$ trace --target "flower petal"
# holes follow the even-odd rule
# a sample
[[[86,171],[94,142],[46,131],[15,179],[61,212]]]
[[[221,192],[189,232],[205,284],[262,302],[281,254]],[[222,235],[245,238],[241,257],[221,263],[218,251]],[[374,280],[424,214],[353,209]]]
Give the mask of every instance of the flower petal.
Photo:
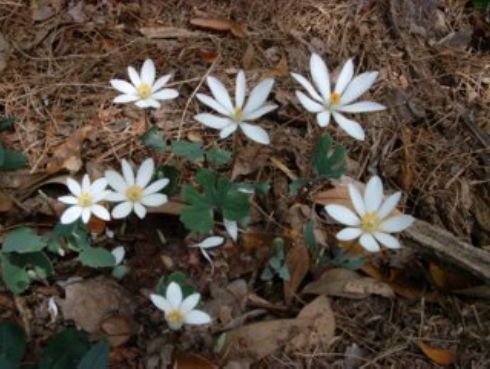
[[[364,198],[365,210],[370,213],[375,212],[378,210],[383,200],[383,185],[381,179],[377,176],[373,176],[368,182],[364,194]]]
[[[366,72],[359,75],[353,79],[346,89],[344,93],[341,98],[341,104],[344,105],[348,104],[356,99],[366,92],[375,82],[379,72]]]
[[[401,197],[401,192],[397,192],[387,198],[382,204],[377,212],[377,216],[381,219],[385,218],[389,215],[395,210],[398,203]]]
[[[360,220],[356,214],[346,207],[341,205],[332,204],[325,206],[325,209],[330,216],[338,222],[350,226],[357,226],[361,224]]]
[[[82,208],[82,214],[81,216],[83,223],[87,224],[89,221],[91,217],[92,213],[90,208]]]
[[[337,239],[343,241],[347,241],[352,240],[357,238],[362,234],[362,230],[359,228],[347,227],[349,228],[345,228],[337,233],[336,236]]]
[[[148,98],[143,100],[140,100],[135,103],[136,107],[137,106],[144,109],[147,108],[152,107],[156,109],[157,109],[160,107],[160,103],[156,100],[151,97]]]
[[[227,137],[236,131],[238,127],[238,124],[234,122],[232,123],[222,129],[221,130],[219,136],[223,139]]]
[[[134,211],[137,216],[141,219],[143,219],[146,215],[147,212],[145,207],[140,203],[139,202],[135,202],[133,205]],[[148,196],[152,196],[154,195],[150,195]]]
[[[246,116],[258,109],[265,103],[269,95],[274,84],[274,79],[268,78],[259,83],[255,88],[253,88],[250,94],[243,110],[243,115]]]
[[[215,100],[219,102],[228,112],[230,115],[233,111],[233,107],[230,96],[228,92],[225,87],[219,80],[212,76],[207,76],[207,83]]]
[[[196,245],[197,246],[200,248],[209,248],[216,247],[220,245],[224,242],[224,238],[219,236],[212,236],[205,239]]]
[[[152,194],[157,192],[164,188],[166,186],[167,186],[170,181],[168,178],[161,178],[152,183],[147,187],[145,189],[143,193],[144,196]]]
[[[295,93],[298,99],[301,104],[308,112],[317,113],[318,113],[324,110],[324,107],[319,103],[313,100],[300,91],[296,91]]]
[[[90,193],[93,197],[94,196],[104,191],[106,188],[108,184],[108,182],[106,178],[97,178],[92,184],[90,188]]]
[[[162,205],[169,201],[167,195],[158,193],[154,193],[144,196],[141,200],[141,204],[142,204],[148,207],[157,207]]]
[[[157,294],[150,294],[150,299],[155,306],[162,311],[164,311],[166,314],[170,312],[173,308],[169,301],[162,296],[161,296]]]
[[[387,108],[383,105],[375,102],[365,101],[364,102],[360,102],[347,105],[342,105],[337,107],[336,110],[338,111],[350,113],[355,113],[372,112],[385,110]]]
[[[106,199],[107,201],[114,202],[118,202],[125,201],[127,200],[127,196],[123,193],[117,192],[113,192],[111,191],[107,194]]]
[[[92,201],[95,203],[97,203],[101,201],[106,200],[111,191],[107,190],[103,190],[103,191],[95,193],[92,196]]]
[[[152,98],[158,100],[168,100],[177,98],[179,95],[178,91],[175,89],[163,89],[161,90],[156,92],[152,94]]]
[[[358,215],[362,217],[366,212],[364,202],[364,200],[360,192],[355,185],[351,184],[348,184],[348,189],[350,197],[352,203],[354,208]]]
[[[317,92],[313,86],[306,78],[299,74],[295,73],[291,73],[291,75],[297,82],[301,84],[301,85],[306,91],[310,96],[313,99],[323,103],[323,100],[319,93]]]
[[[78,204],[78,198],[74,196],[71,196],[67,195],[69,196],[64,196],[58,197],[58,201],[62,202],[62,203],[70,205],[74,205]]]
[[[138,95],[124,94],[122,95],[120,95],[113,99],[113,103],[127,103],[136,101],[140,98],[139,97]]]
[[[346,62],[342,68],[342,69],[337,79],[334,91],[338,94],[342,95],[342,94],[351,81],[354,74],[354,66],[353,61],[354,60],[350,59],[346,61]]]
[[[185,315],[191,311],[197,306],[199,302],[201,297],[199,293],[193,293],[187,297],[183,300],[180,306],[180,309],[181,313]]]
[[[144,160],[142,164],[140,166],[137,172],[136,179],[136,185],[142,187],[142,188],[146,187],[149,183],[154,173],[154,162],[152,158],[147,158],[149,159]]]
[[[133,209],[133,205],[130,201],[125,201],[115,206],[112,210],[112,217],[115,219],[121,219],[126,217],[130,214]]]
[[[360,125],[360,124],[355,121],[351,120],[347,118],[341,114],[340,113],[332,112],[333,116],[335,120],[344,131],[352,137],[359,140],[363,140],[365,139],[365,135],[364,131]]]
[[[359,241],[362,247],[368,251],[371,252],[376,252],[380,250],[380,247],[378,243],[372,235],[368,233],[364,233],[360,238]]]
[[[89,178],[88,174],[85,174],[82,178],[81,187],[82,193],[85,192],[89,192],[91,187],[90,176]]]
[[[220,130],[224,128],[230,124],[231,120],[228,118],[220,117],[212,114],[206,113],[202,113],[194,116],[194,119],[208,127]]]
[[[94,215],[103,220],[108,221],[110,220],[110,214],[106,208],[101,205],[97,204],[95,204],[91,206],[91,211]]]
[[[119,246],[115,248],[111,251],[111,253],[115,260],[115,265],[117,265],[121,264],[124,259],[125,255],[125,250],[123,246]]]
[[[81,216],[82,212],[82,208],[79,206],[71,206],[63,212],[63,213],[60,220],[62,224],[69,224],[74,222]]]
[[[122,159],[121,163],[123,175],[126,183],[129,186],[133,186],[135,183],[135,179],[133,170],[130,164],[124,159]]]
[[[388,234],[380,232],[374,232],[373,234],[376,239],[382,244],[387,247],[391,249],[398,249],[401,247],[400,243],[397,238],[394,237]]]
[[[221,114],[226,116],[230,116],[232,113],[219,102],[211,97],[204,94],[197,93],[196,96],[198,100],[212,109]]]
[[[317,54],[313,53],[310,59],[310,68],[313,80],[317,88],[320,92],[323,98],[323,102],[329,101],[330,97],[330,79],[328,69],[325,63],[321,57]]]
[[[206,312],[199,310],[193,310],[188,313],[185,316],[184,320],[186,324],[193,325],[200,325],[207,324],[211,322],[211,317]]]
[[[180,311],[180,307],[182,302],[183,295],[182,297],[182,291],[180,286],[175,282],[170,282],[170,283],[167,288],[166,293],[166,298],[167,300],[174,309],[179,309]]]
[[[321,127],[325,127],[329,125],[331,115],[330,111],[324,111],[319,113],[318,113],[316,117],[317,117],[317,121],[319,126]]]
[[[77,197],[80,196],[82,190],[80,185],[78,182],[71,178],[67,178],[66,183],[67,186],[70,191],[73,195]]]
[[[135,68],[131,66],[129,66],[128,69],[128,74],[131,82],[134,86],[138,86],[141,82],[141,80],[139,75]]]
[[[224,217],[223,221],[225,229],[232,239],[232,240],[236,242],[238,238],[238,225],[236,221],[229,220],[225,218]]]
[[[400,232],[406,229],[412,225],[415,220],[415,218],[409,215],[401,215],[389,218],[381,223],[379,227],[379,231],[390,233]]]
[[[245,123],[241,123],[240,126],[244,134],[252,140],[259,143],[264,144],[266,145],[270,143],[270,139],[268,134],[265,130],[260,127],[253,125]]]
[[[260,107],[254,111],[245,115],[244,113],[243,118],[244,121],[254,120],[276,109],[277,109],[278,106],[274,104],[267,104]]]
[[[165,75],[156,80],[152,87],[152,92],[155,92],[165,86],[172,76],[172,74],[168,74],[166,75]]]
[[[246,90],[246,81],[245,74],[243,70],[240,70],[237,75],[236,79],[235,94],[235,106],[241,109],[243,106],[245,98]]]
[[[125,192],[128,186],[124,178],[117,172],[113,170],[107,170],[105,173],[105,177],[108,182],[108,183],[112,188],[118,192],[122,193],[126,193]]]
[[[125,94],[129,94],[133,95],[137,94],[136,88],[131,84],[128,82],[124,80],[118,79],[112,79],[110,82],[113,88]]]
[[[150,86],[152,86],[155,80],[156,72],[155,66],[153,61],[151,59],[147,59],[143,64],[141,71],[140,78],[141,76],[141,82],[145,83]]]

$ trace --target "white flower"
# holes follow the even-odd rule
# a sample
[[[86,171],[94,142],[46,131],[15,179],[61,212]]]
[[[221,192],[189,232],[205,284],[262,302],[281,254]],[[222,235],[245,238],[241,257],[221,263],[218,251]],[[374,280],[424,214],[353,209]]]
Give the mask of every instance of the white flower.
[[[401,196],[401,191],[389,196],[383,203],[383,186],[379,176],[374,176],[368,181],[363,197],[355,186],[351,184],[348,185],[349,194],[356,213],[344,206],[338,205],[327,205],[325,208],[328,214],[337,221],[348,226],[336,234],[337,239],[344,241],[360,238],[359,242],[365,249],[371,252],[375,252],[381,250],[378,242],[392,249],[400,248],[400,244],[398,240],[390,234],[403,231],[407,228],[414,222],[414,218],[409,215],[401,215],[389,216],[394,211]]]
[[[181,287],[176,282],[171,282],[168,286],[166,292],[166,298],[157,294],[151,294],[150,299],[156,307],[164,312],[167,323],[172,330],[179,330],[184,324],[195,325],[199,325],[211,323],[211,317],[205,312],[194,308],[199,304],[200,294],[196,293],[190,295],[184,299],[183,298]]]
[[[238,225],[236,221],[226,219],[225,217],[223,220],[223,222],[224,226],[227,232],[234,242],[237,242],[238,236]]]
[[[208,127],[220,130],[220,138],[226,138],[240,128],[247,137],[256,142],[263,144],[270,144],[270,139],[268,133],[263,129],[247,122],[255,120],[264,115],[277,108],[277,105],[266,103],[267,98],[271,91],[274,81],[273,79],[266,79],[260,83],[252,90],[246,103],[245,98],[247,89],[246,84],[245,74],[241,69],[236,76],[235,103],[234,105],[228,92],[222,83],[217,79],[211,76],[207,77],[207,83],[214,98],[203,94],[197,94],[196,96],[201,102],[217,112],[222,116],[207,113],[197,114],[194,118],[201,123]]]
[[[117,192],[110,192],[107,199],[114,202],[122,202],[113,208],[112,213],[113,218],[118,219],[126,217],[134,210],[137,216],[141,219],[146,216],[146,207],[157,207],[162,205],[168,201],[167,196],[158,192],[162,189],[169,183],[169,179],[165,178],[159,179],[150,184],[154,171],[154,163],[153,159],[149,158],[142,163],[137,172],[136,177],[131,166],[124,158],[121,163],[122,167],[123,176],[112,170],[105,171],[105,176],[109,185]]]
[[[356,113],[380,111],[385,109],[386,107],[375,102],[365,101],[354,103],[355,100],[367,91],[374,84],[379,72],[366,72],[354,77],[354,65],[351,58],[344,65],[337,79],[334,90],[331,92],[331,85],[329,73],[326,65],[322,59],[318,54],[313,53],[310,60],[310,71],[315,87],[302,75],[295,73],[291,73],[292,77],[305,89],[309,96],[300,91],[296,91],[296,95],[300,102],[307,111],[317,114],[317,122],[320,127],[325,127],[329,124],[331,115],[342,129],[346,131],[349,135],[359,140],[364,140],[365,134],[360,124],[345,117],[342,113]]]
[[[143,64],[140,75],[132,66],[128,66],[128,72],[131,83],[120,79],[112,79],[110,82],[113,88],[123,93],[113,100],[114,103],[126,103],[133,102],[140,108],[159,108],[160,104],[158,100],[166,100],[175,99],[178,95],[178,91],[174,89],[164,88],[171,77],[170,73],[164,76],[155,81],[156,74],[154,62],[148,58]]]
[[[81,217],[84,223],[88,223],[91,216],[93,214],[99,218],[106,221],[110,220],[110,215],[107,209],[98,203],[106,199],[109,193],[106,189],[107,185],[107,180],[104,178],[100,178],[91,183],[89,176],[85,173],[81,185],[72,178],[68,178],[66,184],[72,195],[58,197],[58,200],[63,203],[70,205],[64,212],[61,217],[61,223],[65,224],[69,224],[74,222]]]
[[[115,266],[116,266],[120,265],[123,261],[125,256],[125,250],[123,246],[119,246],[115,248],[111,251],[115,261]]]
[[[206,249],[213,248],[223,244],[224,240],[224,238],[219,236],[212,236],[205,239],[199,243],[194,245],[191,245],[191,247],[199,248],[203,256],[211,265],[214,269],[214,265],[212,260]]]

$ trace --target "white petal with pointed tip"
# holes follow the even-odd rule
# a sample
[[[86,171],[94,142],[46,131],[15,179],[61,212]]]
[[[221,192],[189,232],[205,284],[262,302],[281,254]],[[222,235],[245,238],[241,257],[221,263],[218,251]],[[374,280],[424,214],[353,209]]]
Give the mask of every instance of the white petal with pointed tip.
[[[341,99],[341,104],[344,105],[348,104],[355,100],[367,91],[375,82],[379,72],[366,72],[361,74],[354,78],[346,89]]]
[[[136,185],[142,187],[146,187],[149,183],[154,173],[154,162],[152,158],[145,159],[138,169],[136,177]]]
[[[212,76],[207,76],[207,83],[210,89],[215,100],[219,102],[229,113],[233,113],[233,105],[230,96],[228,92],[224,86],[219,80]]]
[[[152,98],[158,100],[168,100],[177,98],[179,95],[178,91],[174,89],[164,89],[153,93]]]
[[[166,313],[170,312],[174,308],[169,302],[169,301],[162,296],[156,294],[152,294],[151,293],[150,298],[152,302],[157,308]]]
[[[385,218],[389,215],[395,210],[398,203],[401,197],[401,192],[398,192],[390,196],[385,200],[384,201],[377,212],[377,216],[381,219]]]
[[[110,220],[110,215],[107,209],[101,205],[97,204],[93,204],[91,208],[91,211],[94,215],[103,220],[108,221]]]
[[[385,110],[387,108],[383,105],[375,102],[364,101],[366,102],[360,102],[347,105],[338,106],[336,109],[338,111],[350,113],[354,113],[373,112]]]
[[[203,94],[198,93],[197,95],[196,93],[196,98],[202,103],[219,113],[226,116],[230,116],[232,113],[219,102],[211,97]]]
[[[333,117],[335,120],[344,131],[350,135],[350,136],[359,140],[363,140],[365,139],[365,135],[364,131],[360,125],[360,124],[343,116],[343,115],[339,113],[333,112]]]
[[[82,181],[81,188],[82,192],[90,192],[91,183],[88,174],[85,174],[82,179]]]
[[[198,293],[193,293],[187,297],[183,300],[180,306],[180,311],[185,315],[191,311],[198,305],[200,298],[200,294]]]
[[[335,87],[335,92],[341,95],[346,89],[346,88],[352,80],[352,78],[354,74],[354,65],[352,59],[348,59],[350,60],[347,60],[342,69],[337,79]]]
[[[64,196],[58,197],[58,201],[62,202],[62,203],[70,205],[74,205],[78,204],[78,200],[79,201],[77,197],[71,196],[67,195],[69,196]]]
[[[401,246],[399,240],[394,237],[388,234],[380,232],[374,232],[373,234],[376,239],[382,244],[387,247],[391,249],[399,249]]]
[[[368,182],[364,194],[364,201],[366,212],[376,212],[379,208],[383,200],[383,185],[381,179],[377,176],[373,176]]]
[[[304,108],[308,111],[314,113],[318,113],[324,110],[324,106],[319,103],[313,100],[300,91],[296,91],[295,93],[299,101]]]
[[[253,125],[245,123],[241,123],[240,126],[244,134],[252,140],[259,143],[264,144],[266,145],[270,143],[270,139],[268,134],[265,130],[260,127]]]
[[[124,94],[125,95],[120,95],[113,99],[113,102],[116,103],[125,103],[137,101],[139,98],[140,97],[136,95]]]
[[[223,220],[224,226],[227,232],[232,239],[232,240],[236,242],[238,238],[238,225],[236,221],[229,220],[225,218]]]
[[[339,240],[344,241],[352,240],[357,238],[362,234],[362,230],[360,228],[348,227],[340,231],[336,234],[336,238]]]
[[[310,59],[310,68],[313,80],[317,88],[320,92],[323,98],[323,101],[329,101],[330,97],[330,79],[328,69],[325,63],[321,57],[317,54],[313,53]],[[314,95],[311,96],[314,97]]]
[[[113,170],[107,170],[105,173],[105,177],[108,182],[109,185],[116,191],[121,193],[126,191],[127,187],[128,187],[125,180],[124,179],[120,174]],[[111,200],[114,201],[118,201],[116,200]]]
[[[125,94],[129,94],[133,95],[138,93],[135,87],[127,81],[119,79],[114,79],[110,81],[110,82],[113,88]]]
[[[88,223],[91,217],[92,213],[90,208],[82,208],[82,217],[81,215],[82,220],[85,224]]]
[[[130,164],[124,159],[121,162],[122,169],[123,175],[125,181],[128,186],[133,186],[135,183],[135,179],[133,170]]]
[[[274,83],[274,79],[266,79],[257,85],[251,92],[243,110],[243,114],[247,115],[251,113],[261,107],[266,101],[270,93]]]
[[[127,201],[119,204],[115,206],[112,210],[112,217],[116,219],[119,219],[127,217],[131,212],[133,210],[133,206],[131,202]]]
[[[171,282],[168,286],[166,292],[166,298],[173,308],[178,309],[179,309],[182,302],[182,297],[183,299],[181,287],[176,283],[175,282]]]
[[[141,203],[142,204],[148,207],[157,207],[162,205],[168,202],[168,198],[167,195],[158,193],[154,193],[145,196],[142,198]]]
[[[227,126],[221,130],[219,136],[223,139],[234,133],[238,128],[238,124],[234,123],[231,123]]]
[[[235,106],[241,108],[242,108],[244,103],[246,91],[246,81],[245,74],[243,70],[240,70],[237,74],[236,80],[235,95]]]
[[[185,317],[185,323],[189,324],[190,325],[198,325],[207,324],[211,322],[211,320],[210,316],[206,313],[202,311],[198,310],[193,310],[186,314]]]
[[[297,82],[301,84],[301,85],[306,91],[310,96],[312,98],[317,101],[322,103],[324,102],[322,98],[318,92],[317,92],[313,86],[306,78],[299,74],[295,73],[291,73],[291,75]]]
[[[393,217],[387,219],[380,224],[379,229],[380,231],[390,233],[400,232],[406,229],[412,225],[415,220],[416,219],[409,215],[401,215]]]
[[[128,74],[131,82],[134,86],[138,86],[141,82],[141,80],[139,75],[135,68],[131,66],[129,66],[128,69]]]
[[[140,77],[142,82],[147,84],[150,86],[152,86],[155,80],[156,72],[156,71],[154,63],[151,59],[147,59],[143,64],[142,68],[141,69],[141,73]]]
[[[206,113],[202,113],[194,116],[194,120],[195,119],[206,126],[212,128],[220,130],[232,123],[232,121],[228,118],[220,117],[212,114]]]
[[[157,192],[167,186],[170,181],[168,178],[162,178],[152,183],[147,187],[145,189],[143,193],[144,196],[152,194]]]
[[[360,225],[360,220],[357,215],[348,208],[344,206],[340,205],[333,204],[325,206],[327,213],[334,219],[340,223],[350,226],[356,226]]]
[[[362,217],[366,212],[365,208],[364,199],[360,192],[355,185],[351,184],[348,184],[348,189],[350,198],[354,208],[357,213]]]
[[[60,220],[62,224],[68,224],[72,223],[78,219],[81,216],[82,212],[82,208],[79,206],[72,206],[67,209],[66,209],[62,215]]]
[[[266,104],[268,105],[263,105],[263,106],[248,114],[243,116],[243,120],[245,121],[254,120],[276,109],[277,109],[278,106],[274,104]]]
[[[90,194],[93,196],[97,195],[96,194],[104,191],[108,184],[107,179],[105,178],[97,178],[92,184],[90,188]]]
[[[141,219],[143,219],[146,215],[147,212],[145,207],[140,203],[139,202],[135,202],[133,205],[134,211],[137,216]],[[151,196],[153,195],[148,195]]]
[[[367,251],[372,252],[376,252],[380,250],[380,247],[378,243],[372,235],[367,233],[365,233],[360,237],[359,241],[362,247],[364,247]]]
[[[219,236],[212,236],[205,239],[196,245],[197,246],[201,248],[209,248],[216,247],[220,245],[224,242],[224,238]]]
[[[70,191],[73,195],[78,196],[81,194],[81,187],[78,182],[71,178],[67,178],[66,183],[67,186]]]
[[[117,265],[121,264],[124,259],[125,255],[125,250],[123,246],[119,246],[115,248],[111,251],[111,252],[114,257],[115,261],[115,265]]]
[[[170,74],[166,74],[168,75],[165,75],[156,80],[152,87],[152,92],[155,92],[162,88],[167,84],[170,79],[172,75]]]
[[[324,111],[317,114],[317,122],[320,127],[325,127],[329,125],[330,121],[331,114],[330,111]]]

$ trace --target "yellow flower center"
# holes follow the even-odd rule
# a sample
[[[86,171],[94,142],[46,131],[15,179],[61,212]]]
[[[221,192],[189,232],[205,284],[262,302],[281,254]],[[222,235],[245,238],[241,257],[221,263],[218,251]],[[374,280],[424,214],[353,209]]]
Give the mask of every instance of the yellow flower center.
[[[240,121],[242,119],[243,113],[242,109],[240,107],[236,107],[233,112],[233,116],[235,120],[236,121]]]
[[[89,207],[91,206],[93,202],[91,194],[87,192],[82,192],[78,198],[78,203],[81,207],[86,208],[84,207]]]
[[[179,323],[183,321],[184,317],[182,313],[178,310],[174,310],[170,312],[169,312],[166,317],[167,321],[171,323]]]
[[[145,83],[141,83],[137,88],[137,92],[140,97],[144,99],[145,99],[151,96],[152,92],[151,90],[151,86]]]
[[[361,225],[363,230],[367,232],[373,232],[377,231],[381,221],[379,217],[374,213],[367,213],[362,217],[361,221]]]
[[[330,101],[331,105],[338,105],[340,103],[341,99],[341,95],[335,92],[332,92],[330,96]]]
[[[144,191],[142,187],[134,185],[127,188],[126,192],[126,196],[128,199],[128,200],[136,202],[141,201],[141,200],[143,196],[143,191]]]

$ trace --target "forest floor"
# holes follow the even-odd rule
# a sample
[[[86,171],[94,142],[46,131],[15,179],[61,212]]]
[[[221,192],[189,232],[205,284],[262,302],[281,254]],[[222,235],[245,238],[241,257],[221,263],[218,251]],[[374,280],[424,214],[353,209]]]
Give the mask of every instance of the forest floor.
[[[114,281],[110,270],[82,267],[74,254],[51,256],[55,273],[46,280],[35,282],[22,295],[13,295],[5,286],[0,291],[0,320],[14,320],[23,326],[29,339],[25,361],[36,361],[49,336],[72,325],[111,342],[111,369],[207,368],[443,368],[485,369],[490,367],[490,282],[455,262],[406,242],[401,250],[368,255],[356,248],[339,252],[348,258],[362,257],[363,263],[357,271],[349,270],[347,263],[335,258],[337,225],[327,222],[323,208],[326,195],[335,197],[341,181],[319,181],[290,197],[288,185],[296,177],[305,176],[313,145],[323,131],[316,126],[314,116],[302,110],[293,92],[299,87],[289,75],[294,71],[308,76],[309,57],[314,50],[325,58],[334,76],[346,60],[353,56],[357,71],[378,70],[380,78],[371,92],[372,99],[387,106],[388,110],[358,117],[368,136],[364,142],[351,139],[333,123],[325,130],[347,150],[347,176],[364,183],[374,174],[381,176],[387,192],[403,190],[403,210],[485,253],[490,253],[490,25],[482,12],[463,0],[323,0],[255,0],[81,1],[47,0],[18,1],[0,0],[0,117],[16,117],[13,127],[0,132],[4,146],[27,154],[29,162],[27,168],[2,173],[0,180],[0,239],[17,227],[28,226],[45,235],[53,229],[63,208],[55,199],[65,193],[64,178],[87,172],[95,178],[124,158],[139,164],[147,156],[178,169],[181,183],[191,181],[203,161],[188,162],[171,153],[156,154],[141,141],[149,120],[169,140],[183,139],[226,150],[237,148],[232,161],[218,170],[238,182],[269,182],[270,191],[253,199],[250,226],[241,230],[237,244],[229,240],[213,253],[213,269],[196,249],[187,247],[198,240],[178,221],[182,205],[178,190],[171,198],[171,205],[155,211],[142,221],[130,217],[127,222],[89,223],[95,245],[110,249],[124,244],[129,274]],[[272,76],[276,81],[271,98],[280,108],[259,121],[271,136],[272,145],[261,146],[251,142],[222,140],[192,118],[201,109],[194,94],[207,90],[204,79],[210,73],[232,87],[237,70],[244,69],[250,82]],[[183,271],[203,297],[202,307],[216,319],[212,325],[173,332],[148,298],[161,277]],[[146,115],[133,106],[112,104],[116,93],[108,82],[113,78],[125,78],[128,64],[138,67],[147,58],[154,60],[158,75],[174,73],[170,84],[181,96]],[[264,282],[260,277],[271,256],[273,239],[284,238],[290,281],[276,277]],[[318,266],[299,235],[307,219],[314,219],[316,240],[331,262]],[[303,292],[306,285],[327,278],[320,298]],[[55,298],[59,314],[48,308],[51,296]],[[75,277],[80,290],[67,292]],[[352,283],[336,283],[340,274]],[[222,225],[217,233],[227,236]]]

